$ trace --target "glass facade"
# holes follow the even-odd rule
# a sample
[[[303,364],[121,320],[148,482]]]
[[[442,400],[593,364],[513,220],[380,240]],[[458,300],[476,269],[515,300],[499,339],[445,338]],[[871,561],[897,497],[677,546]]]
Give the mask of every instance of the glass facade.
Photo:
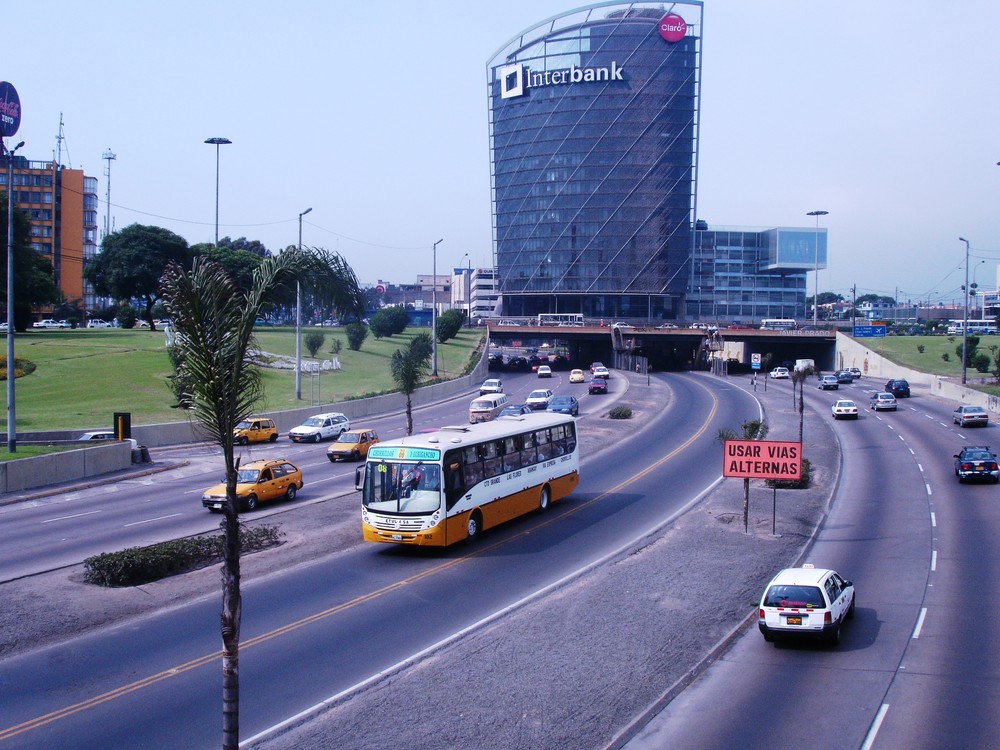
[[[690,283],[696,188],[702,3],[601,3],[548,20],[516,36],[488,62],[488,78],[494,248],[504,315],[529,316],[544,312],[579,312],[589,317],[666,319],[679,317]],[[667,9],[683,19],[682,32],[670,39],[662,32]]]
[[[807,272],[826,267],[826,229],[783,228],[761,229],[719,227],[697,231],[685,313],[689,319],[726,325],[730,323],[756,323],[762,318],[790,318],[801,319],[806,318]],[[817,239],[820,252],[816,256]]]

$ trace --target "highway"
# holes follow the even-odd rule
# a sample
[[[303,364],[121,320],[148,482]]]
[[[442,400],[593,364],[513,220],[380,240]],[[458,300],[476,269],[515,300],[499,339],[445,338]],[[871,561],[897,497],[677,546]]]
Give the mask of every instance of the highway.
[[[833,393],[806,389],[807,404],[826,417],[836,396],[852,398],[862,407],[858,421],[838,421],[833,427],[842,449],[842,472],[830,517],[806,559],[820,567],[832,567],[854,582],[857,594],[856,618],[845,627],[839,647],[789,643],[778,649],[764,641],[754,624],[712,668],[664,709],[627,747],[631,750],[659,748],[769,747],[791,741],[819,748],[926,748],[995,746],[1000,720],[992,709],[1000,699],[1000,639],[988,611],[1000,592],[995,550],[1000,539],[1000,495],[995,484],[958,484],[951,457],[964,444],[997,443],[995,424],[985,429],[961,429],[951,423],[951,406],[916,391],[912,399],[900,399],[898,412],[870,412],[867,393],[881,385],[864,379]]]

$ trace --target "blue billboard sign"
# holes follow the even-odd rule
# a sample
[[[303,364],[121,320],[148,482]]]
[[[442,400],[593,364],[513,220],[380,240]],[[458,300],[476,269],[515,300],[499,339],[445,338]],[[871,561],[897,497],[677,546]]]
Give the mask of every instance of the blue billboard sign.
[[[884,337],[886,336],[886,325],[882,324],[883,325],[855,325],[853,328],[853,338]]]

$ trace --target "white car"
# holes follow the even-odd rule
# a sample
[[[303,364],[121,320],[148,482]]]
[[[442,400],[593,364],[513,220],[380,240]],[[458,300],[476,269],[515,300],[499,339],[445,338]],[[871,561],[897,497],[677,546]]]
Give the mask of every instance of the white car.
[[[593,377],[598,378],[610,379],[610,372],[607,367],[603,366],[599,366],[594,368],[593,373]]]
[[[769,377],[773,379],[790,379],[790,373],[787,367],[775,367],[769,372]]]
[[[57,321],[52,319],[43,319],[32,324],[32,328],[47,329],[52,329],[71,328],[70,324],[64,320]]]
[[[832,407],[832,412],[834,419],[858,419],[858,408],[856,404],[853,400],[845,399],[840,399],[835,402]]]
[[[92,319],[87,322],[87,327],[92,329],[97,328],[111,328],[112,324],[107,321],[99,319]]]
[[[532,391],[524,402],[533,410],[545,410],[552,396],[552,391],[548,389],[540,389]]]
[[[846,580],[833,570],[816,568],[809,563],[801,567],[782,570],[768,584],[761,599],[758,611],[758,626],[765,640],[770,642],[783,637],[805,637],[822,640],[832,645],[839,643],[841,635],[841,626],[846,619],[852,619],[855,612],[855,590],[852,582]]]
[[[552,378],[552,371],[550,366],[546,365],[539,365],[537,372],[537,376],[540,378]]]
[[[350,421],[343,413],[326,413],[311,416],[301,425],[290,430],[289,437],[293,442],[319,442],[324,439],[331,438],[338,438],[341,434],[350,429]]]
[[[486,379],[480,387],[480,396],[495,393],[503,393],[503,388],[502,381],[499,379]]]

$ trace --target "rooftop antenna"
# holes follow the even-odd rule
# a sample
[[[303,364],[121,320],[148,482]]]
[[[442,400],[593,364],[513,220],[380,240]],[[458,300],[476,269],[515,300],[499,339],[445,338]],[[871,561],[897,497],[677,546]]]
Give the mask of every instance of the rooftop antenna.
[[[111,151],[110,146],[102,157],[107,163],[104,173],[107,179],[106,204],[106,213],[104,231],[102,238],[108,236],[111,231],[110,216],[111,200],[110,202],[111,186],[111,161],[116,159],[116,154]]]
[[[65,140],[63,122],[63,115],[61,112],[60,115],[58,133],[56,138],[57,142],[57,150],[56,165],[61,167],[61,154],[63,141]],[[67,146],[66,150],[70,168],[72,169],[72,163],[68,148]]]

